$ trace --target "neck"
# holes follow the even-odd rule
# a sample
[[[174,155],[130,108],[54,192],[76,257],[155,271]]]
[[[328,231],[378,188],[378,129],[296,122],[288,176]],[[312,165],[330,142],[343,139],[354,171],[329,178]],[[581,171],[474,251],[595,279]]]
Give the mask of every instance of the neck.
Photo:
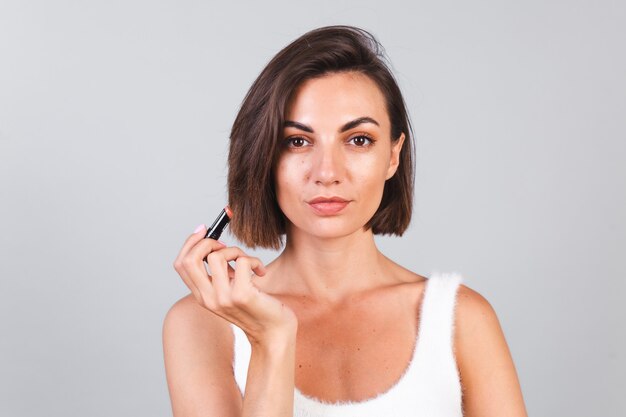
[[[334,304],[357,292],[366,291],[386,283],[390,278],[383,272],[389,269],[389,260],[377,249],[371,229],[367,231],[360,230],[350,235],[330,239],[326,239],[300,233],[287,233],[285,249],[273,263],[275,274],[285,286],[282,291],[304,296],[320,302]]]

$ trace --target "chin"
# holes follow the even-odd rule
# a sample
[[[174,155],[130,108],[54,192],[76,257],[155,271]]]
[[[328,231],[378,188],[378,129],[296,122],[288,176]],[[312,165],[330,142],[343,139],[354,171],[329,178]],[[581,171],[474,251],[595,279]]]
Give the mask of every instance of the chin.
[[[317,237],[323,239],[332,239],[339,238],[351,235],[362,230],[366,222],[346,221],[346,218],[336,217],[328,217],[304,224],[297,224],[292,223],[291,226],[296,233],[301,233]]]

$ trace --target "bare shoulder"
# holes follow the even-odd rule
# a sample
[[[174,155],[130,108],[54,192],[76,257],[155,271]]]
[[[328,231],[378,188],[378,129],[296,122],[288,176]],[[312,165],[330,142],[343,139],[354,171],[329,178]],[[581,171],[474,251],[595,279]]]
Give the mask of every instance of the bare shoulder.
[[[499,352],[503,349],[504,336],[496,313],[490,302],[482,294],[460,283],[457,294],[455,320],[454,343],[456,354],[457,363],[461,371],[465,371],[484,350],[477,348],[485,344],[492,346],[496,345]]]
[[[517,374],[499,319],[495,310],[489,301],[481,294],[461,283],[458,289],[455,318],[454,349],[462,385],[465,416],[527,416]]]
[[[176,302],[168,311],[164,319],[162,332],[165,367],[166,375],[174,416],[201,415],[201,409],[205,412],[220,410],[219,415],[229,416],[237,414],[241,408],[241,394],[236,384],[232,370],[233,352],[233,336],[229,323],[225,320],[198,304],[190,293]]]
[[[191,294],[190,294],[176,301],[168,311],[164,319],[163,326],[164,337],[167,334],[175,334],[178,336],[193,337],[196,342],[201,341],[208,342],[212,340],[212,346],[220,349],[223,354],[233,353],[230,345],[233,340],[233,336],[227,321],[203,307],[199,305]],[[215,344],[216,341],[223,342]]]
[[[490,327],[492,332],[494,326],[499,325],[496,312],[488,300],[482,295],[464,284],[460,284],[457,293],[456,320],[458,333],[461,335],[468,335],[475,331],[487,331]]]

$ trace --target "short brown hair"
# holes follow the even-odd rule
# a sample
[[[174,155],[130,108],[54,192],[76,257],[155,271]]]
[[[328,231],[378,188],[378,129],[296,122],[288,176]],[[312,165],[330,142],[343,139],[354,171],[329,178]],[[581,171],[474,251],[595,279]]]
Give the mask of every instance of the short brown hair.
[[[315,29],[306,33],[278,52],[266,66],[251,86],[244,99],[232,127],[228,160],[228,202],[234,214],[229,227],[232,234],[248,247],[280,248],[287,221],[277,202],[273,171],[280,152],[279,142],[281,138],[287,105],[296,89],[303,81],[332,73],[354,71],[367,75],[377,84],[385,98],[387,111],[391,124],[391,141],[396,142],[404,131],[405,142],[400,155],[400,164],[395,174],[386,181],[380,206],[365,226],[367,231],[371,227],[374,234],[394,234],[400,237],[409,225],[412,211],[414,179],[412,128],[403,98],[394,76],[385,62],[384,49],[372,34],[354,26],[336,25]]]

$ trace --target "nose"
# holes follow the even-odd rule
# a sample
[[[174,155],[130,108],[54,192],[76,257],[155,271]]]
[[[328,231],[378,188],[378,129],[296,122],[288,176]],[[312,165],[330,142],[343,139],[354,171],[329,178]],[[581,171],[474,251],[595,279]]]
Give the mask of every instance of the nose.
[[[328,144],[326,145],[319,145],[314,153],[311,169],[311,178],[315,183],[317,185],[327,185],[338,184],[343,180],[343,176],[345,172],[345,162],[342,150],[335,144]]]

